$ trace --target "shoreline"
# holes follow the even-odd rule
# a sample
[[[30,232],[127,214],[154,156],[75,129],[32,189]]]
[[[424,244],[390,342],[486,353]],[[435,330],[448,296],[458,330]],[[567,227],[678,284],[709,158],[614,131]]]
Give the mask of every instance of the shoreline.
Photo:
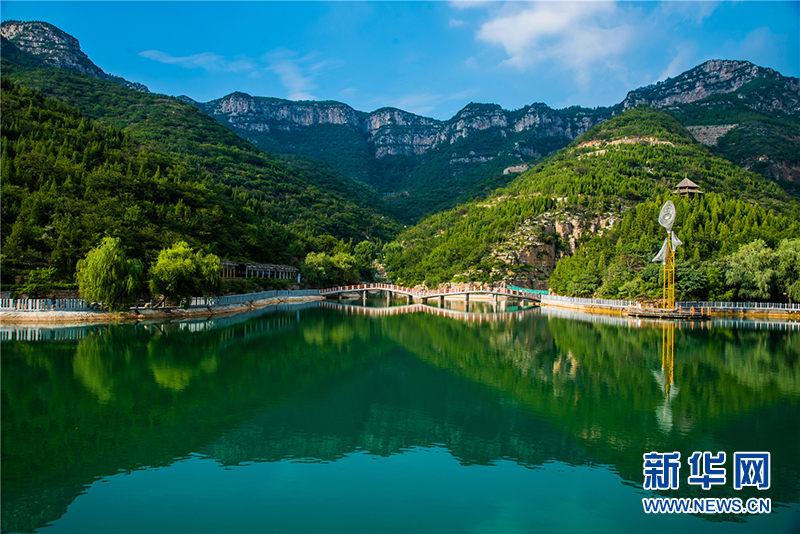
[[[716,317],[748,319],[780,319],[800,321],[800,314],[793,310],[769,310],[764,308],[760,309],[730,309],[732,310],[708,308],[707,312],[711,318]],[[548,302],[542,301],[539,305],[544,306],[571,309],[602,315],[631,316],[626,308],[622,307],[615,307],[599,304],[585,304],[562,302]]]
[[[94,324],[147,321],[154,320],[175,320],[233,314],[284,303],[298,303],[325,299],[320,296],[299,296],[297,297],[275,297],[236,304],[191,308],[187,310],[181,308],[151,309],[141,308],[137,311],[116,312],[98,311],[64,311],[58,310],[34,311],[0,310],[0,325],[9,324],[40,324],[44,325],[53,324]]]
[[[284,303],[297,303],[327,300],[323,295],[292,297],[288,296],[274,297],[234,304],[191,308],[187,310],[176,307],[161,309],[141,309],[137,311],[117,312],[79,310],[69,311],[54,310],[34,311],[0,310],[0,324],[51,325],[111,324],[111,323],[172,320],[209,317],[220,315],[228,315]],[[709,316],[716,317],[763,319],[782,319],[792,321],[800,321],[800,314],[792,310],[738,309],[733,311],[709,309]],[[599,304],[585,304],[561,302],[541,302],[539,306],[544,306],[576,310],[600,315],[629,316],[627,308],[606,306]],[[475,301],[489,301],[492,299],[476,297]]]

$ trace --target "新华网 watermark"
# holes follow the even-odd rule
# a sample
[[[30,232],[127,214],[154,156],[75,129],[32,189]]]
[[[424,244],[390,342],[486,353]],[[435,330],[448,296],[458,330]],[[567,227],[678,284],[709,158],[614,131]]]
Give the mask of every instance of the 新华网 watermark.
[[[645,513],[747,513],[756,514],[771,513],[771,498],[752,498],[745,501],[737,497],[731,498],[645,498],[642,500]],[[680,459],[681,455],[678,451],[666,453],[652,452],[643,454],[644,490],[673,490],[679,488],[679,473],[682,465]],[[740,490],[744,487],[754,487],[759,490],[767,490],[770,486],[770,452],[735,452],[733,456],[733,490]],[[690,471],[687,480],[688,484],[700,486],[704,491],[714,486],[725,485],[728,481],[725,465],[727,454],[719,451],[716,455],[706,451],[693,453],[687,460]]]

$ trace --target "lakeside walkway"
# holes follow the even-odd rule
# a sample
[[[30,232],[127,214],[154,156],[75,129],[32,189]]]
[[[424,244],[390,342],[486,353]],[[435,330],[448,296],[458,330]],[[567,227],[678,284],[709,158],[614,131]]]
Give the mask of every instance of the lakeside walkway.
[[[579,298],[543,294],[531,291],[479,285],[431,290],[416,289],[390,284],[373,283],[341,286],[316,290],[285,290],[212,297],[196,297],[188,310],[177,308],[140,308],[122,312],[110,312],[93,309],[91,304],[81,299],[0,299],[0,323],[73,323],[184,319],[234,313],[285,302],[297,302],[335,298],[341,299],[343,295],[356,294],[365,300],[369,293],[380,292],[390,298],[407,298],[409,307],[415,303],[428,303],[430,299],[438,299],[441,306],[447,297],[461,299],[469,306],[470,298],[493,301],[494,312],[498,312],[498,299],[514,299],[528,302],[536,306],[560,307],[597,313],[624,316],[642,315],[643,307],[636,301]],[[684,311],[677,319],[702,319],[710,317],[773,318],[794,321],[800,320],[800,304],[732,302],[678,302],[675,309]]]
[[[61,324],[102,323],[109,323],[122,321],[173,320],[208,317],[218,315],[235,313],[288,302],[304,302],[312,300],[321,300],[318,290],[281,290],[215,297],[195,297],[188,309],[174,307],[150,309],[146,308],[132,308],[128,311],[114,312],[92,309],[89,303],[81,299],[26,299],[22,300],[10,299],[0,299],[0,323],[5,324],[40,324],[57,323]]]

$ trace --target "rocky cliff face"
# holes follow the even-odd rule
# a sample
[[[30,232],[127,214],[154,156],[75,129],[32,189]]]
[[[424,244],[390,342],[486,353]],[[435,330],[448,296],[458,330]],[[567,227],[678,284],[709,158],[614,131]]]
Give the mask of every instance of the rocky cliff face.
[[[511,112],[492,104],[469,104],[450,120],[441,121],[416,115],[394,108],[383,108],[368,114],[360,113],[345,104],[337,102],[297,102],[272,98],[256,97],[239,92],[205,103],[199,103],[185,97],[185,100],[197,106],[231,128],[245,132],[296,131],[319,125],[337,125],[346,126],[358,132],[369,147],[369,151],[378,159],[393,155],[417,156],[444,145],[452,145],[479,132],[495,129],[502,138],[511,139],[522,133],[533,133],[534,137],[558,137],[573,139],[606,118],[609,114],[593,113],[577,108],[571,113],[560,112],[543,105],[532,106],[519,111]],[[518,151],[524,154],[524,147]]]
[[[200,106],[209,114],[246,129],[262,131],[268,131],[272,128],[283,130],[299,129],[303,127],[326,124],[348,125],[357,128],[359,123],[355,110],[345,104],[321,102],[296,102],[278,99],[253,97],[245,93],[238,92]]]
[[[642,88],[629,92],[622,104],[625,109],[642,104],[658,107],[665,107],[674,104],[682,104],[694,102],[714,95],[731,93],[748,83],[756,79],[778,80],[788,84],[793,92],[800,92],[800,80],[785,77],[772,69],[761,67],[746,61],[710,60],[676,77]],[[776,101],[778,107],[783,105]]]
[[[118,83],[142,92],[149,92],[147,88],[142,84],[130,82],[121,78],[107,74],[90,60],[87,55],[83,52],[77,39],[48,23],[36,21],[29,22],[13,21],[4,21],[0,27],[0,34],[18,49],[31,55],[50,67],[78,72],[93,77]]]
[[[453,144],[483,132],[492,131],[503,138],[519,143],[507,154],[521,160],[547,154],[529,146],[520,139],[562,138],[568,142],[620,111],[641,104],[664,107],[695,102],[711,96],[730,93],[757,79],[774,80],[782,85],[782,91],[766,98],[748,97],[747,106],[764,111],[780,111],[800,116],[800,80],[784,77],[774,70],[743,61],[712,60],[664,82],[631,91],[623,102],[614,107],[594,110],[576,107],[563,110],[555,110],[543,104],[535,104],[516,111],[507,111],[496,105],[471,103],[446,122],[416,115],[394,108],[383,108],[368,114],[358,112],[349,106],[338,102],[295,102],[236,93],[204,104],[194,103],[224,124],[244,132],[295,131],[318,125],[345,125],[358,132],[368,146],[368,152],[378,159],[388,156],[419,156],[433,149]],[[486,162],[499,154],[480,154]]]
[[[573,254],[577,250],[579,240],[584,234],[601,235],[604,231],[613,227],[618,218],[608,214],[604,216],[582,217],[563,211],[552,213],[546,213],[528,221],[493,251],[493,258],[502,261],[510,269],[520,266],[526,266],[525,270],[516,268],[517,276],[511,283],[518,286],[534,289],[548,289],[549,285],[547,281],[562,257]]]

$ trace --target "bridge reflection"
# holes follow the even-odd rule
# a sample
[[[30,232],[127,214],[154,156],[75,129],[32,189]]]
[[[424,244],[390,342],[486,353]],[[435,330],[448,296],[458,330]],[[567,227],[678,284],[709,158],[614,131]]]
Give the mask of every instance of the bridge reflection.
[[[491,313],[483,313],[455,310],[430,306],[425,304],[413,304],[400,306],[380,307],[370,307],[349,305],[326,301],[321,301],[318,306],[327,309],[335,309],[343,313],[376,317],[394,316],[412,313],[423,313],[470,322],[485,323],[514,320],[520,320],[524,317],[530,315],[534,309],[538,312],[539,308],[532,307],[511,311]]]

